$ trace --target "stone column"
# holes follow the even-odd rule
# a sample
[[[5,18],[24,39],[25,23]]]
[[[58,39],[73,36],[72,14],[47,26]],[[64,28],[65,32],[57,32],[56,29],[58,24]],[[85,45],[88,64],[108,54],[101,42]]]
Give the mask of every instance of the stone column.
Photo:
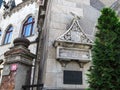
[[[30,44],[29,40],[28,40],[24,38],[18,38],[14,40],[14,47],[10,48],[10,50],[6,52],[5,52],[4,56],[5,55],[6,62],[5,62],[3,70],[2,81],[0,88],[0,90],[22,90],[22,85],[29,85],[30,83],[31,69],[32,65],[32,61],[35,56],[35,55],[30,52],[28,48],[29,44]]]

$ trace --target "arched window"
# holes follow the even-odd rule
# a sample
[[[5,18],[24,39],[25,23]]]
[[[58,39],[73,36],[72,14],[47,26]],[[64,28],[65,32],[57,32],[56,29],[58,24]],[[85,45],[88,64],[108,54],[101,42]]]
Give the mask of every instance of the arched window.
[[[6,32],[3,44],[7,44],[11,42],[12,37],[13,27],[11,25]]]
[[[27,37],[33,35],[34,29],[33,31],[34,22],[35,22],[33,17],[32,16],[28,17],[28,18],[23,25],[22,34],[23,37]]]

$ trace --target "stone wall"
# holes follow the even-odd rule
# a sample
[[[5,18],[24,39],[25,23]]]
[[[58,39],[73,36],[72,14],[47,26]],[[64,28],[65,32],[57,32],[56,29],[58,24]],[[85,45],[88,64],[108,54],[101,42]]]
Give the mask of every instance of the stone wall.
[[[87,87],[86,78],[86,72],[90,65],[90,63],[84,64],[84,68],[81,68],[77,62],[72,61],[65,66],[67,67],[62,67],[61,63],[56,59],[57,52],[56,51],[56,47],[54,47],[54,43],[57,38],[58,38],[67,31],[71,24],[71,20],[72,21],[74,17],[71,13],[71,12],[80,17],[81,19],[80,24],[82,24],[82,28],[83,26],[86,34],[86,35],[92,39],[94,38],[95,28],[95,24],[98,16],[99,16],[99,12],[92,7],[91,8],[89,0],[83,0],[85,1],[77,0],[50,0],[49,3],[50,3],[49,8],[47,11],[46,20],[46,22],[45,25],[48,26],[44,28],[48,31],[44,34],[48,36],[45,37],[48,37],[46,41],[47,45],[46,51],[44,54],[45,58],[47,58],[45,64],[44,72],[43,77],[44,89],[62,89],[60,90],[66,89],[70,90],[71,89],[75,90],[76,89],[84,89]],[[64,70],[78,71],[82,71],[83,73],[83,83],[80,85],[72,84],[63,84],[63,74]],[[87,12],[91,12],[91,15]],[[92,16],[92,15],[96,15],[94,16]],[[91,11],[86,11],[89,10]],[[93,13],[94,11],[94,14],[92,14]]]
[[[118,0],[100,0],[104,5],[105,3],[105,6],[109,7],[110,6],[115,2]]]
[[[0,90],[22,90],[22,86],[29,85],[30,85],[31,70],[32,66],[32,61],[35,57],[36,56],[32,53],[30,51],[28,48],[28,47],[30,43],[30,41],[24,38],[18,38],[14,40],[14,47],[13,47],[8,51],[4,53],[6,61],[5,61],[2,77],[2,82],[0,86]]]
[[[2,50],[4,51],[0,52],[0,56],[2,54],[11,47],[13,46],[13,40],[16,38],[21,36],[22,28],[23,23],[28,16],[31,15],[34,17],[36,22],[35,23],[34,28],[35,32],[34,36],[29,37],[27,38],[31,41],[34,41],[36,39],[37,35],[37,26],[36,28],[37,18],[38,8],[36,3],[34,1],[34,3],[26,5],[24,6],[23,4],[23,8],[22,8],[16,12],[14,14],[13,12],[11,16],[8,15],[4,20],[3,16],[2,19],[0,22],[0,28],[2,31],[2,36],[0,38],[0,49],[4,49]],[[12,40],[10,44],[4,45],[3,46],[3,42],[5,35],[5,33],[9,25],[12,25],[13,27],[13,31]],[[31,48],[33,53],[35,53],[36,45],[34,44],[31,46],[29,47]]]
[[[13,90],[15,87],[15,76],[16,72],[11,72],[9,76],[3,76],[3,83],[1,85],[0,89],[3,90]]]
[[[38,30],[37,26],[38,12],[39,6],[36,2],[36,0],[27,0],[26,2],[22,2],[22,0],[15,0],[17,6],[13,9],[12,10],[11,12],[10,10],[10,14],[8,14],[4,19],[3,15],[4,13],[4,9],[3,5],[0,9],[0,29],[2,32],[1,36],[0,37],[0,59],[3,59],[5,61],[4,57],[4,53],[8,50],[9,50],[9,48],[13,47],[13,40],[19,37],[21,37],[22,27],[22,26],[24,22],[28,17],[30,15],[31,15],[35,18],[34,31],[34,35],[33,35],[29,37],[26,38],[30,40],[30,42],[35,42],[30,44],[32,45],[29,46],[30,51],[35,54],[36,54],[36,48],[37,46],[35,41],[38,36]],[[9,25],[12,25],[13,26],[13,30],[11,43],[3,45],[3,43],[6,31],[7,30]],[[1,67],[3,67],[2,63],[0,66]],[[6,0],[7,3],[8,0]]]

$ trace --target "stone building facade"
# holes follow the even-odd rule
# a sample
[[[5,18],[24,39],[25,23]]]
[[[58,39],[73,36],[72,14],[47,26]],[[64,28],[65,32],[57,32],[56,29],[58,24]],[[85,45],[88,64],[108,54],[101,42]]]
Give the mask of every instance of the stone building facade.
[[[5,3],[3,2],[0,9],[0,51],[1,49],[0,54],[0,59],[2,63],[1,62],[0,69],[2,74],[2,71],[3,65],[6,60],[5,61],[4,53],[10,49],[10,48],[14,46],[13,44],[13,40],[19,37],[26,37],[29,41],[30,39],[30,44],[29,48],[32,53],[35,54],[36,54],[37,44],[38,43],[37,41],[39,30],[38,25],[37,27],[38,20],[38,16],[40,4],[42,7],[42,0],[41,1],[41,2],[37,0],[5,0]],[[16,5],[12,6],[13,5],[9,3],[10,1]],[[2,79],[2,75],[1,73],[1,77]]]
[[[1,72],[4,67],[5,67],[4,63],[7,62],[11,58],[7,58],[6,62],[6,56],[5,52],[12,51],[14,51],[14,45],[13,43],[14,39],[23,37],[27,38],[30,42],[29,51],[36,56],[33,60],[31,68],[30,79],[29,88],[35,86],[34,90],[40,90],[40,87],[36,88],[37,86],[42,85],[42,89],[45,90],[83,90],[87,88],[88,86],[87,81],[87,77],[86,75],[91,64],[91,49],[94,41],[94,37],[96,30],[95,25],[96,27],[98,17],[100,16],[100,11],[103,7],[108,6],[112,6],[114,2],[114,6],[114,7],[119,4],[115,4],[117,1],[112,0],[110,3],[109,0],[77,0],[6,0],[2,4],[0,11],[0,57],[1,63],[0,68]],[[20,65],[22,69],[26,67]],[[19,72],[17,76],[21,76],[19,74],[23,72]],[[5,73],[1,74],[1,78],[5,75],[3,74]],[[10,53],[9,52],[9,57],[12,57]],[[13,89],[10,90],[19,90],[15,88]],[[13,3],[8,3],[11,1]],[[22,76],[18,78],[22,78]],[[4,56],[5,53],[5,58]],[[27,60],[29,59],[24,59]]]
[[[88,86],[86,82],[86,74],[88,69],[90,65],[91,55],[90,49],[92,46],[92,41],[94,40],[94,36],[95,28],[96,21],[99,15],[99,11],[92,7],[89,0],[83,0],[85,1],[79,0],[50,0],[49,3],[48,13],[46,17],[45,25],[43,33],[45,35],[43,48],[42,51],[44,51],[41,56],[43,57],[41,57],[43,61],[41,61],[42,71],[40,79],[43,84],[44,82],[44,89],[61,90],[67,89],[68,90],[84,89]]]

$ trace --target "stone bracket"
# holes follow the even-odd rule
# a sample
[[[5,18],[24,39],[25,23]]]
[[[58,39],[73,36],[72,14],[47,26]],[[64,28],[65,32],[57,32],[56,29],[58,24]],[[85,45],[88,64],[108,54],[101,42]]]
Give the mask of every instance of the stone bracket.
[[[66,65],[72,61],[74,60],[58,60],[60,63],[62,67],[66,67]],[[85,63],[79,62],[80,61],[76,61],[74,62],[78,63],[80,68],[83,68]]]

